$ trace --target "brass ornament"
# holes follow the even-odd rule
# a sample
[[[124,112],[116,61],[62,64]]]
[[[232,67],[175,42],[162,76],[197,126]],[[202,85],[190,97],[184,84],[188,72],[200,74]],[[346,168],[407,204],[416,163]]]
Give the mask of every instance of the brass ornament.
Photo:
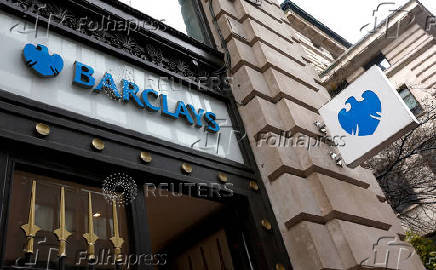
[[[181,167],[181,169],[183,173],[189,175],[187,174],[191,174],[193,169],[192,170],[192,166],[186,163],[183,163]]]
[[[31,196],[29,213],[28,218],[28,223],[21,226],[21,227],[25,233],[26,237],[26,245],[24,251],[26,253],[28,253],[33,254],[33,250],[34,240],[35,237],[37,232],[41,230],[41,228],[36,225],[35,224],[35,212],[36,190],[36,181],[32,181],[32,189]]]
[[[224,183],[228,182],[228,176],[225,174],[220,172],[218,175],[218,177],[219,181]]]
[[[275,269],[278,270],[285,270],[285,267],[281,264],[276,264],[276,265]]]
[[[66,253],[66,242],[69,236],[71,236],[71,233],[67,231],[66,227],[65,210],[65,192],[64,187],[61,187],[60,209],[59,222],[60,220],[60,227],[54,231],[59,241],[59,248],[58,255],[59,257],[63,257],[67,256]]]
[[[124,239],[120,237],[119,232],[118,216],[117,213],[116,202],[113,198],[112,202],[113,218],[113,228],[114,234],[112,238],[110,238],[111,241],[114,247],[114,255],[117,263],[121,262],[123,260],[121,252],[121,248],[124,242]]]
[[[254,181],[250,181],[249,184],[249,186],[252,190],[257,191],[259,190],[259,188],[258,184]]]
[[[95,254],[95,243],[98,238],[96,234],[94,232],[93,213],[92,208],[92,201],[91,194],[89,191],[88,196],[88,233],[83,234],[83,239],[84,237],[87,242],[88,246],[87,254],[88,252],[88,259],[89,261],[93,261],[96,259]]]
[[[48,136],[50,133],[50,127],[47,125],[42,123],[38,123],[37,125],[36,123],[35,129],[38,135],[44,136]]]
[[[105,146],[103,141],[97,138],[96,138],[92,140],[92,145],[93,149],[94,149],[98,151],[103,151]]]
[[[265,219],[261,221],[261,224],[264,229],[268,231],[269,231],[273,228],[272,227],[271,223],[267,220],[265,220]]]
[[[151,153],[149,152],[141,152],[140,155],[140,159],[145,163],[151,163],[152,159]]]

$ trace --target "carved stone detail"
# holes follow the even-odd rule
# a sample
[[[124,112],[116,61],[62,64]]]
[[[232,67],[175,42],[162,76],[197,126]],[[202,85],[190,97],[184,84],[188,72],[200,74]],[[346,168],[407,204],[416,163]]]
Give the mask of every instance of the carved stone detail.
[[[13,6],[20,11],[33,14],[36,17],[43,18],[52,25],[61,25],[98,41],[103,42],[118,50],[121,50],[142,61],[147,61],[152,63],[157,66],[165,69],[180,76],[196,80],[201,77],[207,77],[215,73],[220,67],[216,67],[204,61],[200,61],[191,55],[176,50],[163,41],[159,41],[152,37],[146,28],[139,27],[134,31],[118,31],[116,23],[112,22],[127,22],[115,14],[110,13],[95,6],[89,7],[88,10],[81,5],[68,1],[42,0],[0,0],[0,2],[5,2]],[[102,18],[106,18],[110,26],[102,25]]]

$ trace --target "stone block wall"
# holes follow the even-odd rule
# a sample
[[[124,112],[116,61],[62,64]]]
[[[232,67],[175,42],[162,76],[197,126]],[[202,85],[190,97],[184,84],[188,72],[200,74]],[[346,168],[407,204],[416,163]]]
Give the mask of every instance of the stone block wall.
[[[233,79],[233,94],[239,106],[239,111],[242,118],[277,221],[294,269],[299,270],[338,269],[367,269],[361,263],[372,266],[376,247],[391,249],[407,245],[397,239],[405,233],[392,209],[385,201],[384,196],[371,172],[362,168],[351,169],[339,166],[329,157],[332,147],[323,142],[311,147],[292,143],[284,146],[271,145],[265,137],[290,132],[302,138],[312,138],[322,135],[314,123],[322,120],[317,110],[331,98],[320,82],[314,69],[305,59],[305,53],[288,20],[275,0],[262,0],[260,7],[243,0],[201,0],[218,47],[220,47],[220,38],[212,20],[215,16],[231,57],[230,75]],[[412,258],[400,258],[395,254],[391,254],[388,269],[396,269],[396,262],[400,259],[400,269],[425,269],[416,254],[409,255]],[[208,1],[212,1],[214,14],[210,13]],[[394,238],[400,245],[391,245]],[[382,239],[391,239],[386,243],[382,243]],[[382,258],[378,258],[375,263],[379,263]]]

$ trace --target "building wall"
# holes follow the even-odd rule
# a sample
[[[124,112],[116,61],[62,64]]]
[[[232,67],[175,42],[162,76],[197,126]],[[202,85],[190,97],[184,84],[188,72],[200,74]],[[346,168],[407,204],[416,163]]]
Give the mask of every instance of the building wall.
[[[436,87],[436,45],[434,36],[424,30],[420,25],[416,24],[393,41],[386,47],[381,50],[392,66],[386,72],[392,83],[399,89],[405,83],[417,99],[422,103],[427,103],[432,100],[435,101]]]
[[[428,103],[428,101],[435,100],[436,80],[436,41],[433,35],[424,30],[423,26],[417,23],[395,38],[391,38],[390,42],[386,45],[373,48],[385,55],[391,66],[385,72],[393,85],[398,89],[405,84],[419,101],[423,103]],[[344,77],[348,83],[352,83],[356,79],[365,72],[363,66],[352,66],[351,75]],[[328,85],[328,79],[323,82]],[[368,63],[372,58],[367,57]]]
[[[319,73],[323,71],[341,54],[346,51],[346,47],[322,31],[314,25],[307,21],[294,11],[289,9],[285,13],[289,23],[296,32],[294,37],[299,40],[306,54],[305,59],[314,66],[315,70]]]
[[[374,247],[382,238],[393,239],[405,233],[389,205],[384,202],[383,194],[371,172],[360,167],[353,169],[339,166],[329,157],[330,147],[323,143],[315,147],[296,145],[278,147],[268,143],[266,132],[270,132],[271,137],[278,136],[285,131],[290,131],[304,138],[323,136],[314,124],[316,120],[323,122],[317,111],[330,97],[326,89],[322,86],[316,71],[306,60],[308,56],[300,40],[276,1],[270,0],[262,0],[260,6],[253,5],[244,0],[214,0],[201,0],[219,46],[221,32],[231,59],[229,76],[233,77],[233,94],[239,105],[239,109],[261,174],[286,247],[290,256],[294,269],[364,269],[359,265],[374,254]],[[424,269],[416,254],[402,265],[403,269]],[[280,261],[275,265],[270,265],[268,269],[283,269]],[[216,18],[220,31],[215,30],[212,18]],[[389,265],[389,269],[396,269],[396,263],[393,259]],[[210,13],[209,3],[213,6],[214,15]]]
[[[300,41],[303,48],[307,56],[307,60],[312,64],[317,72],[320,73],[326,69],[334,60],[333,56],[329,51],[322,47],[316,44],[311,40],[302,34],[297,31],[296,36]]]
[[[434,36],[426,31],[421,25],[416,24],[393,41],[389,46],[385,47],[382,51],[393,66],[387,70],[387,74],[394,85],[397,89],[405,84],[423,109],[422,116],[426,118],[425,114],[432,110],[434,111],[436,107],[436,46]],[[435,223],[436,212],[428,207],[422,207],[419,205],[414,205],[407,211],[404,214],[408,224],[415,230],[419,229],[418,233],[424,234],[433,233],[435,228],[430,225]],[[434,152],[430,152],[422,158],[428,160],[427,165],[421,168],[423,174],[428,175],[432,175],[436,179],[434,168]],[[434,130],[436,123],[433,121],[426,124],[422,128]],[[422,192],[422,190],[415,190],[416,194]],[[412,160],[410,166],[414,166]],[[421,224],[413,224],[416,222]]]
[[[405,85],[410,91],[423,109],[421,115],[435,108],[436,104],[436,45],[434,31],[426,31],[426,24],[427,19],[430,14],[426,12],[424,7],[415,1],[410,1],[405,7],[410,6],[410,12],[414,18],[410,24],[410,19],[406,17],[396,23],[391,25],[393,31],[389,31],[389,35],[384,32],[385,28],[381,28],[382,32],[378,38],[369,36],[358,44],[354,45],[357,47],[366,42],[371,40],[365,48],[349,53],[347,63],[338,61],[338,62],[333,61],[331,65],[341,64],[345,63],[346,67],[339,70],[335,73],[323,80],[323,84],[327,86],[336,85],[338,81],[345,80],[350,84],[365,72],[363,65],[371,61],[372,57],[380,52],[385,56],[391,66],[385,72],[388,77],[395,88],[399,89]],[[408,212],[409,215],[415,215],[418,221],[420,215],[423,221],[429,221],[429,216],[434,216],[435,213],[424,212],[420,207],[413,206]],[[428,166],[421,168],[422,171],[434,175],[434,162],[431,154],[424,158],[428,159]],[[434,122],[426,124],[425,128],[430,128],[434,129]],[[396,33],[398,24],[402,27],[398,35]],[[393,20],[399,14],[393,14],[390,20]]]

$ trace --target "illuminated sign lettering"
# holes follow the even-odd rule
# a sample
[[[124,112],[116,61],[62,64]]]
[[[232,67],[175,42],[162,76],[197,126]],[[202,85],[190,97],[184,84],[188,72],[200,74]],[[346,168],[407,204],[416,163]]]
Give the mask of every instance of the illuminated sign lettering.
[[[200,128],[204,127],[208,132],[215,133],[219,131],[220,127],[216,120],[216,115],[212,112],[206,112],[202,108],[196,109],[192,104],[186,104],[182,101],[177,102],[175,110],[171,111],[168,107],[168,96],[164,94],[160,94],[156,91],[152,89],[145,89],[141,91],[135,83],[124,79],[121,80],[121,90],[119,90],[111,74],[106,72],[95,87],[97,80],[93,77],[94,69],[90,66],[77,61],[74,64],[73,84],[82,88],[91,89],[97,93],[105,93],[115,100],[120,100],[125,103],[133,103],[139,108],[152,112],[160,112],[162,116],[172,119],[176,119],[183,118],[187,124]],[[43,77],[55,77],[62,71],[63,65],[63,58],[59,55],[50,55],[46,46],[39,44],[36,46],[30,43],[25,46],[23,52],[24,60],[27,65]]]
[[[205,129],[210,132],[214,133],[219,131],[220,127],[216,121],[216,115],[211,112],[206,112],[201,108],[197,110],[193,105],[186,104],[182,101],[178,101],[174,113],[168,109],[167,95],[161,94],[152,89],[145,89],[139,94],[140,91],[138,86],[133,82],[122,79],[122,88],[120,92],[110,73],[105,73],[103,77],[93,90],[99,93],[104,91],[111,97],[117,100],[121,100],[126,103],[131,101],[137,106],[150,112],[159,112],[160,110],[161,115],[173,119],[183,118],[187,123],[191,125],[195,124],[197,128],[203,127],[203,118],[206,123]],[[93,76],[94,70],[91,66],[86,65],[77,61],[75,62],[73,83],[78,86],[89,89],[94,87],[96,81]]]

